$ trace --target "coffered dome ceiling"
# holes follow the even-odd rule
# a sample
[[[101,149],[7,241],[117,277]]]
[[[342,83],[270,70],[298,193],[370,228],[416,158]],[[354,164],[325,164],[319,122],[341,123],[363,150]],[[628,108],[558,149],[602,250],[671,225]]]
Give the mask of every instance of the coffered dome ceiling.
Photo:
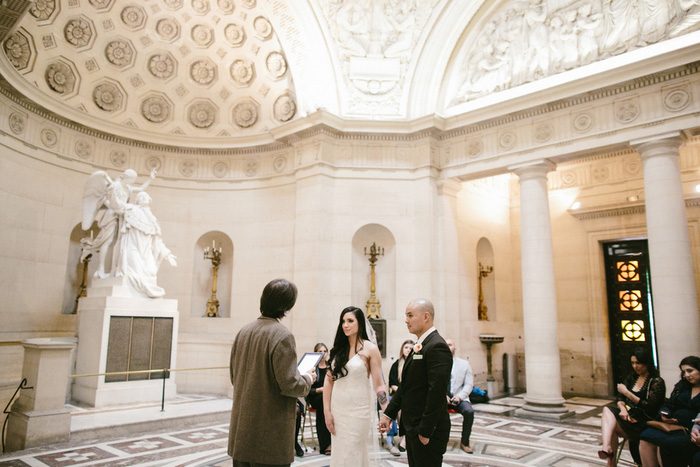
[[[32,98],[47,109],[90,127],[126,135],[153,134],[200,138],[226,137],[260,133],[293,119],[297,113],[294,84],[284,50],[266,13],[256,0],[37,0],[32,4],[14,32],[3,44],[6,57],[25,82],[36,88]]]

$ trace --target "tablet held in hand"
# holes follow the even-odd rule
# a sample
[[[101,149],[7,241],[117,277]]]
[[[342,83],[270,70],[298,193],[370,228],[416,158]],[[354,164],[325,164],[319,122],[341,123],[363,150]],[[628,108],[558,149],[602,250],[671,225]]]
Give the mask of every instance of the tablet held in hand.
[[[300,373],[308,373],[311,369],[315,369],[320,361],[324,354],[321,352],[308,352],[303,355],[298,365],[298,369]]]

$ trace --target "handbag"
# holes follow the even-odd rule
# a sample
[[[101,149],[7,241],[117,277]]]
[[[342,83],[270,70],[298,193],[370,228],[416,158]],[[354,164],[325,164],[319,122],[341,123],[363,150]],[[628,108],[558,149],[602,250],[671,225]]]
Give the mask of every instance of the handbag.
[[[687,428],[681,425],[668,423],[655,420],[650,420],[652,421],[647,421],[647,426],[654,428],[665,433],[670,433],[681,430],[687,435],[688,432]]]
[[[649,421],[653,419],[648,416],[644,410],[633,403],[631,406],[626,404],[625,406],[631,419],[630,421],[633,423],[637,423],[639,421]],[[648,398],[651,385],[651,380],[647,385],[646,397],[645,400],[649,399]],[[631,400],[627,399],[630,403],[631,405]]]

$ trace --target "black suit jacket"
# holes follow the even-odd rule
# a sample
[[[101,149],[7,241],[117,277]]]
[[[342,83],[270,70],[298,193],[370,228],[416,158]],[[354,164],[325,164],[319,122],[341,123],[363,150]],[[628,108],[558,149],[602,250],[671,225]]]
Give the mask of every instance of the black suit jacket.
[[[399,410],[401,410],[400,433],[412,436],[420,435],[427,438],[433,438],[436,427],[447,425],[448,437],[450,421],[447,409],[447,395],[449,388],[452,363],[452,355],[444,339],[435,331],[425,337],[420,351],[411,353],[407,358],[403,368],[401,384],[385,412],[391,419],[396,419]]]

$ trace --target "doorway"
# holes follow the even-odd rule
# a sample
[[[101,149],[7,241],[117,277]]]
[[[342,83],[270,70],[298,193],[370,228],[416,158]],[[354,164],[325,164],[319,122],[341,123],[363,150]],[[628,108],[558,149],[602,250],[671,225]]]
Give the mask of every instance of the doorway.
[[[658,362],[655,339],[650,269],[647,240],[624,240],[612,242],[603,243],[606,279],[609,324],[611,344],[611,353],[614,384],[622,382],[631,370],[630,357],[633,350],[638,347],[644,347],[653,358],[658,369]]]

